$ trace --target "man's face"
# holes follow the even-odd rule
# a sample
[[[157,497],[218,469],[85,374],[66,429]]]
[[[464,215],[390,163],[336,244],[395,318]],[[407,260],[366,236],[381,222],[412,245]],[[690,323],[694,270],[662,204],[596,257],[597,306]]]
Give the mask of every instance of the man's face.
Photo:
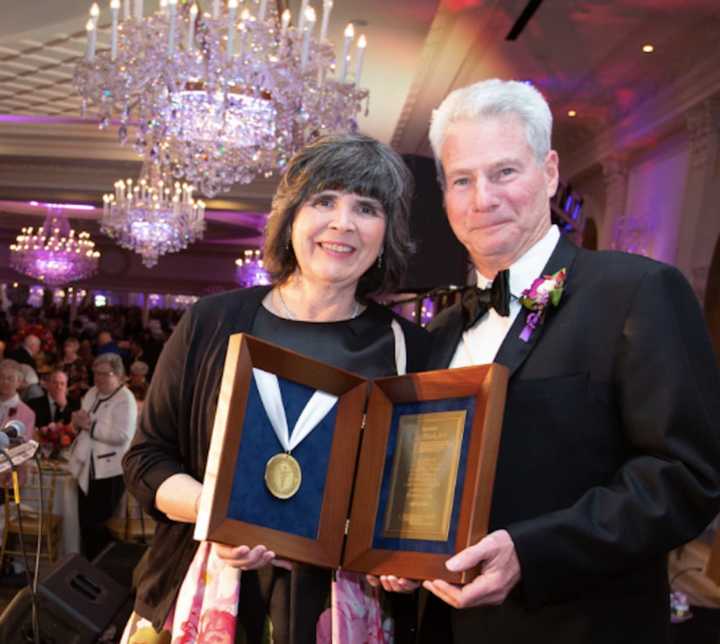
[[[111,342],[112,342],[112,336],[108,333],[103,331],[98,334],[97,341],[98,346],[103,346]]]
[[[51,375],[47,383],[47,390],[53,400],[57,400],[65,397],[67,390],[67,375],[64,373],[56,372]]]
[[[552,150],[542,162],[538,162],[527,140],[525,124],[514,114],[454,122],[449,126],[441,152],[441,159],[446,181],[444,199],[450,225],[458,239],[468,250],[477,268],[488,277],[493,277],[497,271],[508,267],[545,234],[550,225],[549,198],[556,192],[558,177],[558,157]]]

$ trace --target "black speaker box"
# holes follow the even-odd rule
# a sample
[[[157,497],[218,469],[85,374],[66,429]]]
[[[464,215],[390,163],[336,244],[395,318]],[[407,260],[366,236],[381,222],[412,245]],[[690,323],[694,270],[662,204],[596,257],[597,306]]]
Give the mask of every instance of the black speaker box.
[[[123,587],[80,555],[72,554],[62,559],[40,584],[38,589],[40,637],[42,644],[90,644],[98,638],[130,595],[130,589]],[[32,643],[32,601],[29,587],[19,592],[0,617],[0,641],[4,644],[19,644]]]

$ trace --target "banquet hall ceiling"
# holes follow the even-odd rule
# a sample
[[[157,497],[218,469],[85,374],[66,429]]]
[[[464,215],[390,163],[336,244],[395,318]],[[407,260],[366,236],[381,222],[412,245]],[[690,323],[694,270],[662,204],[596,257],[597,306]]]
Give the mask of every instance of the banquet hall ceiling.
[[[556,114],[555,141],[561,155],[561,170],[582,171],[584,152],[612,128],[644,118],[665,120],[665,128],[678,127],[685,84],[700,85],[709,96],[720,91],[720,2],[716,0],[544,0],[516,41],[504,39],[527,4],[527,0],[335,0],[329,37],[338,44],[345,24],[353,20],[369,38],[362,83],[370,90],[370,113],[360,118],[360,130],[393,145],[401,153],[430,155],[426,134],[431,111],[450,90],[487,77],[511,77],[533,82],[548,98]],[[80,101],[71,84],[75,61],[84,51],[88,0],[58,0],[51,2],[0,0],[0,243],[5,244],[16,233],[20,222],[45,211],[12,202],[31,200],[64,200],[97,205],[116,179],[138,175],[139,161],[132,148],[120,146],[112,127],[105,131],[79,117]],[[255,245],[276,181],[271,179],[235,188],[209,202],[207,239],[186,252],[208,252],[209,248],[237,254],[240,248]],[[658,117],[645,109],[656,97],[671,93],[678,104],[678,113]],[[108,46],[109,30],[99,30],[98,47]],[[103,0],[100,25],[107,25],[109,12]],[[640,50],[647,42],[656,47],[651,55]],[[301,0],[290,0],[289,7],[295,14]],[[96,224],[89,229],[101,240]]]

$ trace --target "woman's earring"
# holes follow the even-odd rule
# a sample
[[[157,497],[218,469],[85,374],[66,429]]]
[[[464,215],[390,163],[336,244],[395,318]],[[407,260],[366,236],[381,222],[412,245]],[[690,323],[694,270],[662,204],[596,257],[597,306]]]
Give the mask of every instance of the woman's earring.
[[[381,250],[378,256],[377,261],[377,268],[380,269],[382,268],[383,258],[383,251]]]

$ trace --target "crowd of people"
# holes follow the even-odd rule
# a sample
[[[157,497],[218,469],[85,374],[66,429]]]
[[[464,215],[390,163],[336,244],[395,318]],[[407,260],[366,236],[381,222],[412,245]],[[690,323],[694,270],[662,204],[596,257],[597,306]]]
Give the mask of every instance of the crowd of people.
[[[23,422],[26,437],[37,439],[48,456],[65,455],[78,482],[79,515],[83,554],[92,560],[112,538],[104,523],[113,513],[124,491],[121,460],[135,432],[138,413],[146,394],[162,346],[182,312],[163,309],[143,327],[141,310],[137,308],[82,308],[75,319],[70,320],[70,309],[21,307],[13,306],[0,314],[0,427],[14,419]]]

